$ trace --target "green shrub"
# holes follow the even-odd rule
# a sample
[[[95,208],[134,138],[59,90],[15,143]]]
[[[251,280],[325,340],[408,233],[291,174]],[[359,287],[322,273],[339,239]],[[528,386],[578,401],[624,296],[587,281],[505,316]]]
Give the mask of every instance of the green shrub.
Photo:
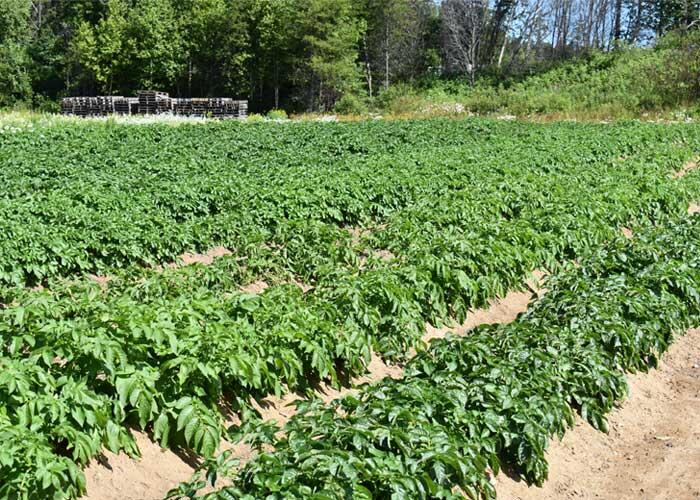
[[[247,115],[246,121],[250,123],[256,123],[265,121],[265,117],[261,114],[255,113],[251,113]]]
[[[497,89],[489,87],[482,87],[473,90],[471,94],[467,98],[464,104],[468,110],[478,114],[487,114],[499,111],[503,106],[503,101],[499,94]]]
[[[461,104],[469,111],[479,114],[506,113],[522,116],[541,114],[574,114],[584,117],[607,118],[628,118],[645,113],[692,107],[700,99],[700,30],[683,33],[672,33],[660,40],[655,48],[636,48],[624,47],[612,52],[593,51],[571,60],[548,65],[530,76],[512,75],[486,70],[482,79],[473,88],[464,79],[454,78],[447,79],[433,78],[424,80],[417,86],[397,84],[382,92],[377,99],[377,106],[397,115],[414,114]]]
[[[648,73],[650,79],[655,83],[658,94],[667,107],[676,106],[687,103],[697,101],[700,97],[700,32],[693,30],[687,33],[679,32],[669,34],[660,41],[658,46],[659,58]]]
[[[268,119],[275,120],[287,120],[288,116],[285,110],[281,109],[272,109],[266,115]]]
[[[49,113],[60,113],[60,108],[59,101],[51,99],[41,94],[35,94],[33,98],[33,109],[40,112]]]
[[[397,103],[407,99],[407,98],[414,99],[420,95],[415,88],[409,84],[400,82],[380,91],[375,99],[376,106],[382,109],[391,109],[397,106]]]
[[[337,101],[334,107],[334,112],[342,114],[361,115],[368,113],[368,107],[365,101],[358,95],[346,93]]]

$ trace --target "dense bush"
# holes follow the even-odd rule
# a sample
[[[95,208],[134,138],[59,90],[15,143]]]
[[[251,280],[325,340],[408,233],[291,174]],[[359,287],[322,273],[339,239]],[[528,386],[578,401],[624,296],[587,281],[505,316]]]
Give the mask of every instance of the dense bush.
[[[266,115],[268,119],[275,120],[284,120],[288,119],[288,116],[285,110],[281,109],[274,109],[269,111]]]

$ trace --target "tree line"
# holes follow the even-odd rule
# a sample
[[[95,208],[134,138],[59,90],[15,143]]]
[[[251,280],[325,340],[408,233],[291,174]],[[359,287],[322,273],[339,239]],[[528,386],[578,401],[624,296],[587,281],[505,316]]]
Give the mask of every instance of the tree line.
[[[251,109],[329,110],[343,98],[372,99],[396,82],[449,77],[464,78],[473,84],[482,74],[516,74],[546,63],[573,57],[591,49],[612,50],[624,44],[643,45],[672,30],[693,30],[700,17],[700,0],[0,0],[0,107],[22,102],[39,107],[67,95],[132,95],[141,88],[165,90],[176,96],[232,96],[250,99]]]

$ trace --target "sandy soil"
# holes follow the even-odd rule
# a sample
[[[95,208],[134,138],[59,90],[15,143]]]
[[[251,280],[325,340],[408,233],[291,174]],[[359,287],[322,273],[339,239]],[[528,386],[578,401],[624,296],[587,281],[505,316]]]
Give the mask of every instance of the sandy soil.
[[[201,264],[208,265],[212,264],[215,259],[222,256],[231,255],[231,251],[223,247],[220,246],[212,248],[205,253],[202,254],[186,252],[179,256],[179,261],[180,259],[183,265],[190,265],[198,263]],[[173,263],[168,266],[174,268],[179,267],[178,263]]]
[[[244,293],[256,295],[261,293],[268,288],[269,288],[269,284],[263,280],[259,280],[244,286],[240,287],[240,291]]]
[[[680,178],[684,176],[693,170],[697,168],[700,161],[700,158],[694,158],[689,160],[683,165],[681,169],[673,173],[672,178]]]
[[[547,455],[550,466],[549,479],[542,488],[530,487],[502,474],[495,479],[499,498],[509,500],[620,499],[668,499],[687,500],[700,498],[700,390],[700,329],[695,329],[676,340],[663,360],[659,370],[629,376],[630,396],[609,418],[610,431],[607,435],[580,421],[565,435],[563,440],[552,443]]]
[[[102,289],[107,289],[109,283],[112,279],[112,277],[110,276],[98,275],[92,274],[88,274],[87,276],[89,280],[93,281],[98,284],[99,284]]]

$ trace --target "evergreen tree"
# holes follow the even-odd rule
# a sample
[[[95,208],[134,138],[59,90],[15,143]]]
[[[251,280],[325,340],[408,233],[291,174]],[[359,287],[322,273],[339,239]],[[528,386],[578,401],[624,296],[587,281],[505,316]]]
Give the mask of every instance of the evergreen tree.
[[[17,102],[30,99],[32,94],[31,81],[28,71],[30,62],[27,51],[27,46],[30,36],[28,23],[31,4],[30,0],[4,0],[4,8],[0,10],[0,106],[13,104]]]
[[[188,96],[244,95],[247,90],[247,66],[250,58],[249,39],[247,29],[240,2],[223,0],[191,0],[190,4],[183,13],[184,23],[183,41],[187,55],[185,76],[186,92]]]
[[[297,98],[306,104],[307,109],[329,110],[342,94],[358,89],[360,79],[360,72],[358,64],[358,43],[361,37],[363,24],[353,15],[354,9],[352,0],[298,0],[297,5],[298,18],[296,35],[301,41],[301,50],[295,59],[296,70],[293,74],[293,82],[297,88]]]

